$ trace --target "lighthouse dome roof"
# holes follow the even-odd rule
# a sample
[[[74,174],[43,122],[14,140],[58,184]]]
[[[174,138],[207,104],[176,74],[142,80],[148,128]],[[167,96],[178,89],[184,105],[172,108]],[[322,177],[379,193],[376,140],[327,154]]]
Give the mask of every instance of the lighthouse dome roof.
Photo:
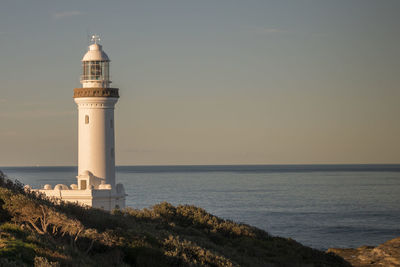
[[[83,61],[110,61],[106,53],[102,50],[102,46],[100,44],[94,43],[89,46],[89,50],[88,51],[84,56],[82,60]]]

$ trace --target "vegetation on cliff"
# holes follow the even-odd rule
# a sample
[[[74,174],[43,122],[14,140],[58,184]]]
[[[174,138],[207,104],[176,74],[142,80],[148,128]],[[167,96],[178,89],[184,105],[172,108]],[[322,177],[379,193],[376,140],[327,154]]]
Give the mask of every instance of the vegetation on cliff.
[[[244,224],[240,224],[211,215],[203,209],[194,206],[184,205],[174,206],[165,202],[158,204],[149,209],[138,210],[131,208],[123,210],[114,210],[111,214],[101,210],[48,199],[41,195],[24,190],[22,184],[10,181],[0,171],[0,266],[162,266],[351,266],[338,256],[306,247],[291,239],[270,236],[267,232]]]
[[[342,257],[352,264],[355,267],[363,267],[380,266],[391,267],[400,266],[400,239],[399,237],[388,241],[375,247],[371,246],[363,246],[355,249],[353,248],[332,248],[327,251],[337,254]]]

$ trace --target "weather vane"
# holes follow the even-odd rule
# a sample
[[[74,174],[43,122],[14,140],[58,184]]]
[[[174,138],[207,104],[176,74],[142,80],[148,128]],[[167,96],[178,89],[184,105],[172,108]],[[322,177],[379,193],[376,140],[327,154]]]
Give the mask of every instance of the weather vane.
[[[91,40],[94,44],[98,44],[96,43],[100,42],[100,36],[96,34],[94,35],[92,35]]]

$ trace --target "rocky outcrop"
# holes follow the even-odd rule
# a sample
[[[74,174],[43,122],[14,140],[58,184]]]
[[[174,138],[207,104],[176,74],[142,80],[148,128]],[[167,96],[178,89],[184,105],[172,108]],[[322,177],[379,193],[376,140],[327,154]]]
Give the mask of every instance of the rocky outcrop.
[[[342,257],[343,258],[354,266],[357,267],[368,267],[377,266],[392,267],[396,267],[400,266],[400,237],[386,242],[376,247],[367,246],[363,246],[356,249],[347,249],[331,248],[326,252],[331,252]]]

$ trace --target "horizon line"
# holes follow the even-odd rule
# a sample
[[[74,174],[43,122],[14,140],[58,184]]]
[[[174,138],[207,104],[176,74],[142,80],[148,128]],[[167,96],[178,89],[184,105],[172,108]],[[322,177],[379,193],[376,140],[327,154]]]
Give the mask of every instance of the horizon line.
[[[116,167],[186,167],[195,166],[199,167],[206,166],[217,166],[215,167],[222,166],[319,166],[345,166],[354,165],[359,166],[368,165],[379,166],[386,165],[384,166],[395,165],[400,165],[400,163],[287,163],[261,164],[257,163],[255,164],[247,163],[242,164],[159,164],[129,165],[116,165]],[[78,165],[13,165],[9,166],[0,166],[0,172],[2,168],[28,168],[55,167],[53,168],[62,167],[78,167]]]

